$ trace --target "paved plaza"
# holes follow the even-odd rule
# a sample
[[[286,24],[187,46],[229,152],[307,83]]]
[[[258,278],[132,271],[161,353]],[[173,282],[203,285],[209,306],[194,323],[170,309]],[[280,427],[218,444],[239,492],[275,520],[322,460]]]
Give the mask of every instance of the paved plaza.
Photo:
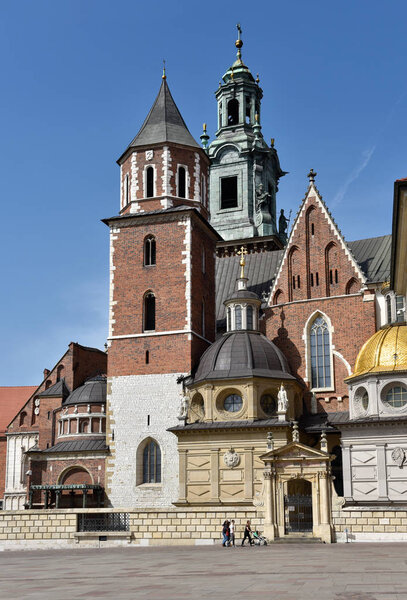
[[[137,599],[226,599],[330,600],[407,600],[407,546],[403,544],[346,544],[328,545],[278,544],[265,547],[224,548],[220,547],[138,547],[102,549],[43,550],[22,552],[18,551],[0,553],[0,598],[10,600],[67,600],[87,598]]]

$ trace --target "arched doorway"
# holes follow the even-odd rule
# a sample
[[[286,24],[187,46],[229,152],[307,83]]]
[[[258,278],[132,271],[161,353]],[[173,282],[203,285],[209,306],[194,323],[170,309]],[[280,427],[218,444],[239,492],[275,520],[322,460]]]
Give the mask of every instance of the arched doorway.
[[[285,530],[285,534],[294,533],[304,533],[313,531],[312,491],[312,483],[303,479],[292,479],[287,482],[287,492],[284,498]]]

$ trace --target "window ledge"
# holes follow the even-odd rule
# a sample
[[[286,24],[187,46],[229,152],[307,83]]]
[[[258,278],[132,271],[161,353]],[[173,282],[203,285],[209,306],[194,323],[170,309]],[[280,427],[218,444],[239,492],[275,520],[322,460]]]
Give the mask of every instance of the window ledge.
[[[149,489],[158,489],[162,488],[162,483],[144,483],[136,485],[138,488]]]

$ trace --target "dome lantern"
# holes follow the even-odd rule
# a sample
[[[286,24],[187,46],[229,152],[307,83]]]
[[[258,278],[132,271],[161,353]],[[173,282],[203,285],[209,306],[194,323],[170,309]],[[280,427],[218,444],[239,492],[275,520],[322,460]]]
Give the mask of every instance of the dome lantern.
[[[250,292],[247,288],[248,279],[245,275],[244,269],[246,262],[245,257],[247,253],[246,247],[242,246],[236,254],[241,257],[239,262],[240,268],[240,274],[237,280],[237,288],[233,295],[224,302],[226,309],[227,332],[247,330],[250,331],[258,331],[259,310],[261,301],[257,294]]]

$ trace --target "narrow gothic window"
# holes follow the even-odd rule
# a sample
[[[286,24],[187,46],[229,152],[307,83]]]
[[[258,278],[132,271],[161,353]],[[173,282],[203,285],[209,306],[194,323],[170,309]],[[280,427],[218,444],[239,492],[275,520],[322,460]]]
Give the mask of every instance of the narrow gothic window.
[[[312,388],[326,388],[331,387],[331,372],[330,349],[329,333],[327,324],[323,317],[319,316],[315,318],[311,327],[310,334],[310,346],[311,368],[311,382]]]
[[[234,125],[238,124],[239,120],[239,102],[235,99],[231,99],[228,103],[228,125]]]
[[[316,286],[319,286],[319,275],[317,271],[316,274]]]
[[[400,295],[396,296],[395,300],[396,304],[396,322],[402,322],[405,320],[405,316],[404,297]]]
[[[333,282],[333,273],[331,269],[329,272],[330,283],[332,286]]]
[[[144,246],[144,266],[151,266],[156,264],[156,242],[154,236],[149,236],[145,239]]]
[[[205,303],[206,302],[202,301],[201,308],[201,330],[202,336],[206,337],[205,336]]]
[[[296,286],[295,280],[295,276],[293,276],[292,279],[292,286],[294,290]]]
[[[155,331],[155,297],[152,292],[148,292],[144,298],[144,331]]]
[[[312,223],[311,226],[311,235],[314,236],[314,223]]]
[[[158,445],[155,441],[151,440],[145,447],[143,453],[143,483],[161,483],[161,453],[160,449]]]
[[[338,281],[338,271],[339,270],[335,269],[335,282],[337,285]]]
[[[221,179],[221,209],[234,208],[238,206],[237,193],[237,177],[226,177]]]
[[[148,166],[146,170],[146,196],[147,198],[155,196],[154,195],[154,169],[152,166]]]
[[[314,285],[314,277],[312,272],[310,275],[310,284],[312,288]]]
[[[125,181],[125,194],[124,205],[127,205],[129,201],[129,176],[130,175],[126,174]]]
[[[248,306],[247,308],[246,315],[246,320],[247,324],[246,328],[249,330],[253,330],[253,308],[252,306]]]
[[[149,350],[146,350],[145,357],[145,364],[149,364]]]
[[[235,308],[235,329],[237,330],[241,330],[242,328],[242,310],[240,305],[237,305]]]
[[[300,288],[300,275],[298,275],[297,278],[297,284],[299,290]]]
[[[391,296],[387,294],[386,301],[387,318],[387,322],[390,323],[392,322],[391,298]]]
[[[178,169],[178,196],[184,198],[186,197],[186,172],[184,167],[180,166]]]

